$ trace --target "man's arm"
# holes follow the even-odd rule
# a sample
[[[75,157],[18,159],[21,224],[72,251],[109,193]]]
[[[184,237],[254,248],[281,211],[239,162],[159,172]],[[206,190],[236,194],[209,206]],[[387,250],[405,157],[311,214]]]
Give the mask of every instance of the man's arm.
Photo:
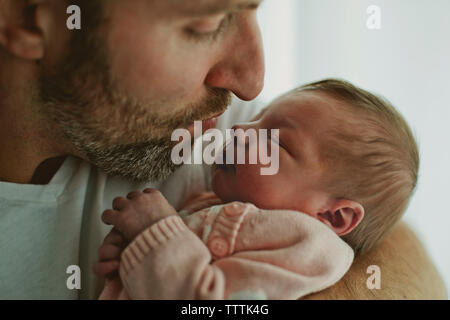
[[[406,223],[400,222],[394,228],[392,232],[384,239],[380,245],[364,255],[356,258],[348,273],[334,286],[323,291],[304,297],[309,300],[327,299],[447,299],[447,293],[442,279],[420,241]],[[365,283],[370,275],[366,272],[369,265],[378,265],[381,270],[381,289],[369,290]]]

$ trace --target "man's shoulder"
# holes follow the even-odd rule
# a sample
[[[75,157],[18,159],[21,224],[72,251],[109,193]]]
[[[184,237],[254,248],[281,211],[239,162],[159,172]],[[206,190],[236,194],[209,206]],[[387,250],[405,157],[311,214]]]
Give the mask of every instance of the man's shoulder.
[[[307,299],[430,299],[446,299],[447,295],[443,280],[437,270],[420,240],[409,226],[404,222],[399,222],[380,244],[369,252],[356,258],[348,273],[333,287],[307,297]],[[380,272],[381,280],[381,289],[369,289],[366,284],[371,274],[367,272],[369,266],[376,266]]]

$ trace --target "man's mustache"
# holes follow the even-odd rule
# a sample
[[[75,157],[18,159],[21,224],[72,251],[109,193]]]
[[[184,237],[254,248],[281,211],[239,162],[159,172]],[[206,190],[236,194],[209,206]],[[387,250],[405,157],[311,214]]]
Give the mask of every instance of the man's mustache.
[[[171,128],[175,129],[180,128],[186,128],[192,125],[195,121],[199,121],[206,120],[223,113],[230,105],[232,101],[232,95],[230,91],[225,89],[217,88],[210,88],[208,94],[208,95],[202,102],[198,103],[188,106],[184,112],[184,115],[180,115],[177,119],[167,119],[172,123],[167,123],[166,125]]]

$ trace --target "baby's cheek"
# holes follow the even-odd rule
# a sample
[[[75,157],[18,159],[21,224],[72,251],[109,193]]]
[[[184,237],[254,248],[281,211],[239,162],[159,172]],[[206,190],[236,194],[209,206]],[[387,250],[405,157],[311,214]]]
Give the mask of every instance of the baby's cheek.
[[[257,191],[252,194],[251,199],[249,202],[253,203],[254,205],[260,208],[267,208],[268,205],[270,205],[274,195],[272,191],[265,187],[260,187]]]
[[[258,170],[247,170],[244,174],[238,175],[236,183],[236,190],[238,193],[240,201],[248,202],[252,203],[256,205],[267,202],[273,196],[274,190],[273,180],[268,176],[262,176]]]

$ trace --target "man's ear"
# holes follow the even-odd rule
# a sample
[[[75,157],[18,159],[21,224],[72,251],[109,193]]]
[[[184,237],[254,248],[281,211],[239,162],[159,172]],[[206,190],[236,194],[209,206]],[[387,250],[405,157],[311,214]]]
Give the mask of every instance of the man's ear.
[[[17,57],[28,60],[38,60],[43,58],[45,49],[44,36],[37,27],[36,29],[36,11],[38,0],[18,0],[11,2],[9,6],[2,7],[3,12],[0,13],[0,45],[9,53]]]
[[[323,212],[317,213],[317,218],[324,223],[334,230],[338,236],[342,236],[349,233],[360,223],[364,216],[364,209],[362,205],[355,201],[345,200],[338,200],[330,209]]]

